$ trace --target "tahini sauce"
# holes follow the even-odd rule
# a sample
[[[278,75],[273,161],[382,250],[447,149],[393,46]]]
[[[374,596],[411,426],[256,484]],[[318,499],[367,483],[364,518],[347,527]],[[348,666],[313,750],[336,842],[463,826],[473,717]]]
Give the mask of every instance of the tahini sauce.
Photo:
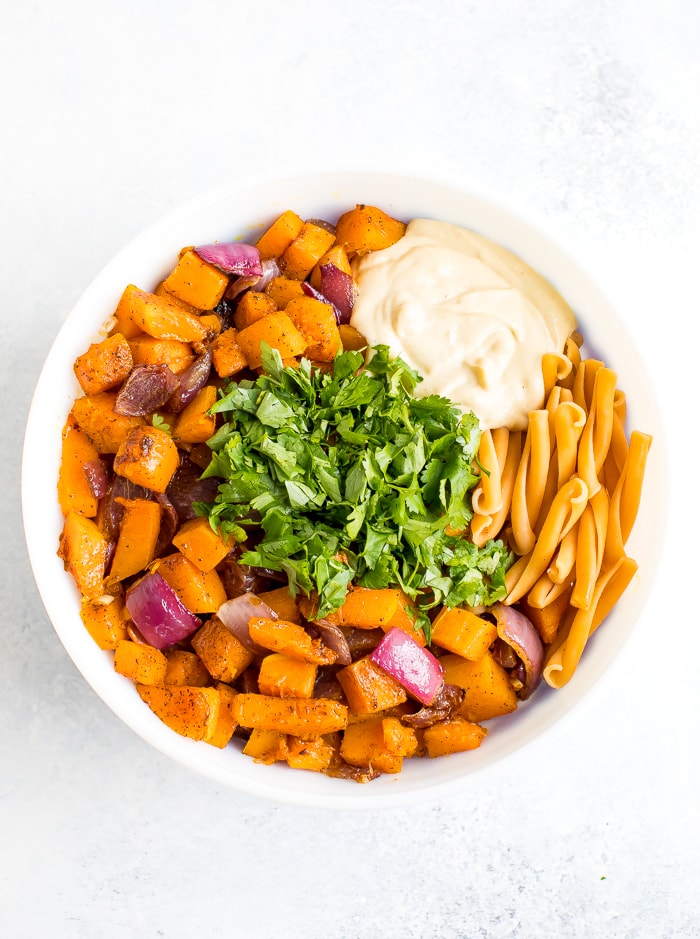
[[[542,355],[547,352],[562,352],[566,339],[575,328],[575,315],[557,291],[540,275],[510,251],[469,230],[439,221],[416,219],[409,223],[404,237],[389,248],[367,254],[352,263],[359,290],[350,323],[366,337],[370,345],[385,344],[425,378],[416,389],[418,395],[440,394],[464,409],[474,411],[484,429],[506,426],[512,429],[525,429],[529,410],[543,407]]]

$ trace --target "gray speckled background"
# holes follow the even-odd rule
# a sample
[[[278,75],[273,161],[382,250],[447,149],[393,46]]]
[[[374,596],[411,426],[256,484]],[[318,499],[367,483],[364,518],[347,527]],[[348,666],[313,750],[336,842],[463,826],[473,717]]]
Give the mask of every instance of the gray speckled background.
[[[700,237],[700,7],[691,0],[546,0],[326,2],[203,0],[199,3],[36,1],[4,6],[0,39],[0,120],[2,304],[0,339],[6,447],[1,479],[0,590],[0,935],[11,937],[236,936],[359,939],[527,939],[543,937],[700,937],[698,786],[697,611],[684,600],[692,591],[698,512],[691,454],[698,341],[697,275]],[[257,170],[366,166],[373,159],[384,166],[465,177],[544,219],[572,243],[636,335],[667,422],[673,485],[667,550],[652,601],[600,691],[523,760],[489,774],[483,785],[420,807],[363,815],[280,807],[224,790],[171,763],[127,729],[88,687],[57,640],[39,601],[24,550],[18,496],[21,441],[31,392],[52,339],[87,283],[126,240],[177,202],[224,180]]]

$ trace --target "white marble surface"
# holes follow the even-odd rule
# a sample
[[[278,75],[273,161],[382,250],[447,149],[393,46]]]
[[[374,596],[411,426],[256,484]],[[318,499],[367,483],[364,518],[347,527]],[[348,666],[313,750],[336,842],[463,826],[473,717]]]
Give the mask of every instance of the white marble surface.
[[[0,122],[2,305],[0,328],[6,455],[1,465],[0,696],[0,935],[11,937],[229,936],[364,939],[619,937],[630,939],[700,936],[697,609],[693,604],[698,513],[693,448],[698,338],[697,270],[700,251],[700,8],[691,0],[549,0],[326,2],[203,0],[197,4],[36,0],[3,6],[0,40]],[[85,683],[60,645],[39,602],[24,549],[17,491],[22,434],[32,389],[52,339],[86,284],[126,240],[172,205],[214,184],[258,170],[365,166],[378,165],[458,176],[487,186],[544,218],[572,243],[636,334],[669,425],[672,511],[665,557],[648,609],[602,687],[565,726],[536,745],[528,759],[496,770],[480,788],[410,809],[347,815],[277,806],[215,787],[152,751],[114,716]]]

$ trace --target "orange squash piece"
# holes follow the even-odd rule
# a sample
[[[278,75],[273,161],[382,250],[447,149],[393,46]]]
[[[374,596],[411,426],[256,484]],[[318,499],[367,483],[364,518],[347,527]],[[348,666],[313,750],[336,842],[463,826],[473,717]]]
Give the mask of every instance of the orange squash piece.
[[[471,660],[477,660],[484,655],[497,637],[497,626],[488,619],[479,616],[470,610],[458,608],[449,609],[445,607],[440,612],[432,624],[432,642],[444,649]]]
[[[368,629],[387,626],[396,612],[399,605],[399,600],[403,596],[402,591],[393,588],[377,589],[357,587],[349,591],[344,602],[340,608],[327,616],[326,619],[333,624]]]
[[[331,305],[315,298],[304,295],[291,300],[284,310],[306,342],[305,354],[312,360],[323,362],[331,362],[342,347],[335,311]]]
[[[227,598],[222,582],[216,571],[202,572],[182,554],[178,552],[158,560],[154,566],[177,594],[184,605],[193,613],[215,613]]]
[[[159,428],[147,426],[139,426],[132,429],[118,449],[114,461],[114,471],[135,483],[161,493],[165,492],[179,464],[180,458],[178,449],[170,436]]]
[[[108,391],[93,395],[80,397],[74,402],[71,413],[80,429],[91,442],[100,454],[116,453],[127,437],[130,431],[144,424],[144,418],[120,415],[115,412],[116,393]]]
[[[141,698],[166,725],[179,734],[198,740],[208,740],[212,738],[217,729],[221,697],[217,688],[184,686],[148,685],[138,683],[136,687]]]
[[[219,748],[225,747],[230,741],[237,726],[233,713],[233,703],[237,693],[228,685],[224,683],[217,683],[216,687],[220,696],[219,714],[213,731],[207,738],[206,742]]]
[[[309,282],[315,289],[320,291],[322,284],[321,267],[328,264],[332,264],[348,276],[352,276],[352,271],[347,253],[342,245],[335,244],[320,258],[309,277]]]
[[[212,265],[204,261],[190,248],[181,252],[177,265],[163,282],[163,289],[187,304],[201,311],[214,309],[222,298],[229,282],[228,276]]]
[[[289,301],[296,297],[305,296],[301,281],[281,275],[271,279],[264,291],[275,303],[278,309],[283,310]]]
[[[320,259],[333,244],[335,240],[335,235],[324,228],[311,222],[305,222],[300,232],[282,254],[279,259],[279,266],[282,273],[288,277],[302,281],[306,279]]]
[[[114,653],[114,670],[135,682],[145,685],[161,684],[164,680],[166,674],[167,662],[165,655],[160,651],[149,645],[125,639],[118,642]]]
[[[259,238],[256,245],[260,253],[261,260],[265,260],[279,257],[299,234],[303,227],[304,223],[303,219],[291,210],[287,210],[278,217]]]
[[[283,732],[272,731],[254,727],[244,747],[242,752],[256,761],[269,765],[278,761],[285,761],[288,755],[287,740],[287,734]]]
[[[253,660],[253,655],[215,615],[198,630],[192,638],[192,646],[211,676],[218,681],[231,683],[244,671]]]
[[[79,429],[74,419],[69,418],[64,428],[62,439],[62,452],[58,483],[58,497],[61,510],[65,516],[71,510],[81,515],[92,518],[96,516],[99,502],[93,493],[84,470],[85,465],[97,461],[99,457],[98,451],[90,441]]]
[[[205,573],[212,570],[224,559],[231,549],[231,543],[225,540],[213,530],[208,520],[202,517],[189,520],[182,524],[172,540],[173,545],[189,560]]]
[[[403,237],[406,228],[405,224],[393,218],[377,207],[362,204],[358,204],[355,208],[343,214],[339,219],[336,226],[336,242],[344,247],[349,255],[363,255],[371,251],[379,250],[389,247]]]
[[[324,772],[335,758],[335,748],[321,736],[305,739],[287,736],[287,747],[288,751],[287,762],[291,768],[319,772]]]
[[[197,654],[183,649],[166,649],[164,653],[166,660],[166,670],[163,683],[168,685],[189,686],[208,686],[211,682],[210,674]]]
[[[518,608],[530,621],[538,631],[544,644],[551,644],[556,637],[562,620],[569,607],[571,590],[566,590],[543,608],[537,608],[528,603],[525,598],[518,602]]]
[[[292,658],[318,665],[324,665],[333,664],[337,657],[336,653],[323,645],[319,639],[312,639],[302,626],[294,623],[278,619],[270,619],[263,617],[253,617],[249,622],[249,630],[251,638],[261,646],[274,652],[280,652]]]
[[[349,324],[340,324],[338,328],[343,349],[347,351],[360,351],[368,348],[368,342],[365,336],[354,327]]]
[[[277,310],[277,304],[267,293],[248,290],[242,294],[233,316],[235,327],[239,330],[248,326],[260,319],[267,314]]]
[[[63,560],[65,569],[73,576],[81,594],[90,599],[94,599],[102,595],[108,546],[107,541],[94,521],[69,510],[59,541],[58,556]]]
[[[177,375],[194,362],[195,358],[191,344],[177,340],[158,339],[144,334],[140,334],[129,341],[133,359],[134,365],[142,365],[165,364]]]
[[[209,409],[216,403],[217,391],[213,385],[205,385],[178,416],[173,431],[173,438],[179,442],[194,444],[204,443],[214,434],[216,427],[216,416],[208,414]]]
[[[263,694],[285,698],[311,698],[313,695],[317,669],[315,664],[290,657],[281,653],[271,653],[263,658],[258,677],[259,690]]]
[[[121,333],[115,333],[101,342],[91,344],[88,350],[74,361],[75,375],[85,394],[95,394],[115,388],[121,384],[129,374],[133,366],[132,353],[126,338]]]
[[[423,739],[429,757],[433,758],[474,749],[479,747],[483,739],[487,735],[487,730],[479,725],[458,717],[437,723],[423,730]]]
[[[244,727],[254,728],[282,733],[304,738],[318,736],[345,728],[347,724],[347,707],[333,700],[322,698],[301,699],[283,698],[259,694],[238,694],[233,704],[234,716],[237,722]]]
[[[353,712],[360,714],[369,714],[390,708],[407,701],[407,693],[399,682],[373,662],[369,656],[364,656],[339,671],[336,676],[342,687],[349,705]]]
[[[80,613],[81,619],[85,627],[99,647],[104,650],[115,650],[119,640],[127,639],[127,630],[123,613],[124,605],[122,598],[114,597],[109,603],[96,600],[86,600],[81,604]]]
[[[476,661],[470,661],[454,654],[449,654],[441,657],[440,661],[445,671],[445,682],[456,685],[464,689],[465,693],[464,699],[458,713],[468,721],[479,722],[515,711],[518,703],[516,693],[509,680],[506,670],[499,665],[490,653],[486,653],[483,657]]]
[[[231,328],[221,333],[213,342],[211,346],[213,365],[218,375],[223,378],[233,375],[247,367],[248,362],[238,342],[238,330]]]
[[[114,313],[116,327],[114,331],[121,333],[128,341],[136,336],[141,332],[141,328],[134,319],[132,315],[132,299],[134,295],[143,292],[133,284],[129,284],[125,289]]]
[[[354,766],[372,768],[380,772],[394,774],[401,772],[404,758],[413,756],[417,748],[417,739],[414,731],[402,725],[397,718],[384,718],[379,717],[351,725],[345,731],[340,749],[341,758],[347,763]]]
[[[109,574],[110,580],[119,581],[138,573],[146,568],[154,558],[160,528],[161,516],[160,505],[155,501],[140,499],[131,500],[119,499],[118,501],[124,508],[118,539]]]
[[[379,624],[381,628],[384,632],[388,632],[393,628],[398,628],[407,633],[419,646],[424,647],[426,644],[426,638],[422,628],[416,625],[416,617],[410,613],[415,611],[415,607],[409,597],[405,595],[402,591],[398,591],[398,602],[396,610],[392,617],[387,621]]]
[[[164,282],[160,282],[153,291],[156,296],[162,297],[165,299],[190,313],[197,315],[200,313],[199,309],[187,303],[175,295],[169,292],[165,287]]]
[[[131,320],[141,331],[157,339],[174,340],[185,342],[201,341],[208,335],[205,326],[201,324],[199,316],[191,313],[167,299],[145,291],[134,291],[130,297],[131,310],[130,314]]]
[[[272,590],[259,593],[257,595],[262,601],[276,613],[281,620],[299,624],[301,623],[301,615],[296,598],[292,596],[287,587],[283,586]]]
[[[250,368],[258,368],[262,363],[260,348],[261,342],[265,342],[271,347],[277,349],[283,359],[293,357],[301,354],[305,351],[306,343],[304,339],[285,312],[279,311],[267,315],[239,332],[237,338],[238,344]]]

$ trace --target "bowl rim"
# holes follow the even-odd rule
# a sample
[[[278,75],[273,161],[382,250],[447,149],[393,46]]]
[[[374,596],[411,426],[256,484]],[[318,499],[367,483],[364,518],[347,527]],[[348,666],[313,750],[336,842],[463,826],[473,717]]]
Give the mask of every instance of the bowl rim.
[[[544,688],[545,696],[559,695],[563,705],[556,716],[533,723],[533,729],[524,739],[477,768],[424,784],[390,785],[393,780],[404,782],[406,770],[398,777],[383,778],[385,785],[359,786],[334,779],[322,792],[313,780],[318,774],[302,773],[293,777],[309,777],[309,785],[279,784],[270,767],[261,767],[266,773],[240,776],[211,760],[202,761],[201,746],[168,730],[141,702],[142,714],[123,706],[123,689],[112,683],[107,690],[102,680],[105,673],[94,668],[96,656],[108,656],[96,646],[77,617],[64,617],[46,575],[47,547],[38,541],[47,528],[36,516],[37,455],[46,441],[42,415],[54,370],[72,359],[66,357],[76,339],[71,333],[75,322],[93,322],[95,332],[109,317],[92,306],[109,294],[118,276],[122,291],[128,280],[123,278],[123,266],[164,234],[218,203],[271,186],[294,189],[294,185],[328,186],[328,191],[363,182],[381,186],[390,182],[398,192],[416,186],[432,192],[451,192],[495,217],[495,228],[504,218],[531,235],[563,265],[564,277],[576,275],[609,315],[616,335],[623,338],[630,350],[628,357],[644,390],[644,409],[654,430],[654,477],[663,503],[668,495],[665,434],[654,392],[634,341],[616,312],[561,233],[555,233],[550,226],[479,183],[432,174],[388,171],[375,168],[354,168],[283,175],[267,172],[207,189],[162,214],[128,241],[89,283],[56,334],[37,381],[27,417],[22,453],[21,500],[25,539],[35,582],[52,626],[76,667],[100,698],[132,730],[165,755],[216,782],[260,798],[312,808],[371,809],[395,807],[438,799],[480,781],[553,731],[561,728],[610,676],[624,646],[642,614],[642,602],[653,587],[666,534],[665,523],[652,549],[653,567],[635,587],[637,613],[608,640],[604,668],[577,694],[571,683],[556,693]],[[656,499],[656,525],[668,515]],[[59,505],[54,493],[53,531]],[[58,440],[53,427],[53,460]],[[79,338],[83,349],[87,341],[83,332]],[[134,696],[133,684],[124,678]],[[72,397],[81,390],[76,384]],[[532,263],[527,251],[524,259]]]

